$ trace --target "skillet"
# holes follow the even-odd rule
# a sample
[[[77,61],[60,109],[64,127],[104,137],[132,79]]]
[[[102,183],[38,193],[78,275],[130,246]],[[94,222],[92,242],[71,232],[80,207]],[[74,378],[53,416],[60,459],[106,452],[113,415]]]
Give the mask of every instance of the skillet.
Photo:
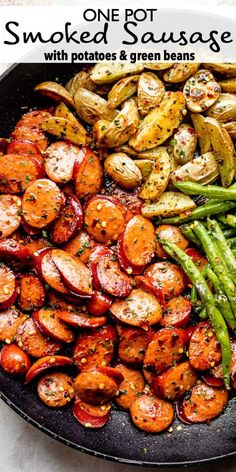
[[[130,464],[157,467],[187,466],[217,460],[236,455],[236,397],[231,399],[224,413],[210,424],[190,425],[185,425],[175,420],[173,427],[173,432],[156,435],[146,434],[138,430],[132,425],[126,412],[117,409],[113,411],[111,418],[105,427],[97,431],[87,430],[78,424],[74,418],[69,407],[63,410],[51,411],[37,399],[32,387],[22,387],[22,382],[15,379],[0,371],[0,396],[9,406],[30,423],[54,438],[81,451],[106,459]],[[14,65],[0,77],[0,135],[4,137],[9,135],[18,119],[33,106],[44,106],[44,102],[33,94],[33,89],[36,84],[45,80],[58,80],[64,83],[80,69],[81,65],[61,64],[33,64],[29,63]]]

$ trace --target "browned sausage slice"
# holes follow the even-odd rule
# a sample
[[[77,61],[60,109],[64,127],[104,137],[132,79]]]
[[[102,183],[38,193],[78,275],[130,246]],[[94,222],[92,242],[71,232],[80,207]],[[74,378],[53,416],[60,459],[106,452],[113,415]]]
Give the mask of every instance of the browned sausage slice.
[[[74,360],[75,364],[80,371],[89,370],[102,366],[109,365],[113,357],[116,338],[116,331],[114,327],[110,325],[102,327],[95,331],[88,331],[81,334],[76,343],[74,350]]]
[[[184,353],[184,349],[187,341],[187,335],[183,329],[173,328],[163,328],[154,335],[153,339],[148,346],[145,354],[144,361],[144,367],[153,372],[159,373],[168,368],[173,366],[174,364],[180,360]]]
[[[66,202],[64,207],[58,219],[55,223],[51,231],[51,239],[54,244],[62,244],[67,242],[70,238],[74,236],[76,232],[80,230],[83,224],[83,215],[82,208],[80,203],[74,195],[66,195]]]
[[[106,292],[110,295],[122,298],[127,297],[130,293],[132,289],[132,280],[127,274],[123,273],[120,269],[119,263],[115,260],[115,254],[109,253],[102,255],[96,267],[96,277],[102,290]]]
[[[65,294],[69,294],[69,291],[63,283],[61,279],[60,274],[57,268],[52,259],[52,250],[47,248],[34,252],[34,261],[36,269],[39,274],[50,287],[59,292]]]
[[[44,160],[40,151],[37,146],[33,143],[29,141],[25,140],[12,140],[8,146],[7,149],[7,154],[11,154],[26,155],[36,160],[38,164],[41,168],[43,173],[45,174],[44,165]]]
[[[100,192],[102,185],[102,168],[100,160],[96,154],[90,149],[83,147],[80,151],[76,158],[74,168],[74,173],[75,193],[78,198],[87,198]]]
[[[52,340],[42,334],[38,329],[33,319],[32,318],[28,318],[18,327],[16,335],[16,344],[24,350],[30,355],[34,357],[39,358],[49,355],[53,355],[57,353],[61,349],[62,345],[61,343]]]
[[[122,364],[116,365],[116,369],[120,371],[124,378],[124,379],[119,386],[119,395],[116,399],[116,403],[120,406],[125,409],[129,409],[134,400],[142,393],[145,386],[145,382],[143,377],[140,371],[129,368]]]
[[[140,289],[133,289],[130,294],[125,300],[115,301],[111,306],[110,310],[113,316],[118,320],[129,325],[136,326],[146,329],[150,326],[158,323],[161,319],[162,315],[162,311],[161,306],[156,298],[152,295]]]
[[[179,296],[184,291],[185,287],[184,276],[180,268],[176,265],[170,262],[157,262],[148,267],[146,274],[152,278],[156,284],[160,286],[164,294],[167,298],[171,298]]]
[[[190,318],[192,307],[191,303],[186,297],[180,296],[171,299],[166,305],[161,322],[162,326],[171,326],[179,328],[184,327],[190,322]]]
[[[9,343],[13,342],[17,331],[19,326],[27,319],[27,316],[22,314],[22,313],[15,309],[8,309],[8,310],[0,312],[0,341],[4,342]]]
[[[200,423],[210,421],[218,416],[223,410],[227,403],[228,397],[228,393],[225,389],[221,388],[214,388],[207,385],[201,382],[196,384],[193,388],[190,398],[184,400],[182,405],[184,416],[189,422],[194,423]]]
[[[25,274],[20,277],[19,282],[19,290],[20,288],[19,296],[19,304],[20,308],[24,311],[28,311],[40,308],[44,305],[45,297],[45,290],[42,284],[39,279],[35,275],[31,274]]]
[[[58,141],[48,146],[45,156],[45,166],[46,172],[49,178],[53,181],[60,184],[64,184],[71,180],[73,176],[74,164],[77,157],[81,151],[76,145],[62,141]]]
[[[31,157],[27,156],[22,156],[15,154],[8,154],[0,156],[0,192],[3,193],[16,194],[24,192],[34,181],[40,177],[40,172],[38,164]]]
[[[217,364],[221,361],[221,349],[215,333],[210,323],[206,323],[202,322],[196,328],[191,335],[188,352],[189,352],[189,360],[191,364],[195,369],[200,370],[205,370],[209,369]]]
[[[41,374],[47,370],[53,368],[62,367],[67,366],[72,364],[72,359],[68,357],[64,356],[57,355],[55,356],[46,356],[39,359],[35,362],[34,363],[28,371],[26,376],[25,383],[28,383],[35,379],[35,377]]]
[[[46,374],[40,379],[37,386],[37,390],[40,400],[44,403],[49,407],[54,408],[60,408],[66,406],[74,397],[74,391],[72,379],[66,374],[61,372],[55,372]]]
[[[30,359],[27,353],[17,346],[18,345],[11,344],[3,347],[0,353],[0,364],[3,370],[8,373],[14,375],[23,375],[29,370],[31,363]]]
[[[167,254],[164,250],[162,246],[159,242],[160,239],[165,239],[173,242],[179,247],[183,250],[186,250],[189,245],[189,241],[185,238],[181,231],[177,226],[167,225],[162,225],[158,226],[155,232],[156,236],[156,244],[155,251],[159,259],[168,259],[169,256]]]
[[[0,264],[0,308],[3,309],[7,308],[12,304],[13,304],[16,299],[17,295],[16,286],[16,281],[15,276],[12,270],[8,267],[3,264]]]
[[[27,140],[33,142],[40,150],[42,152],[46,150],[48,143],[48,141],[42,128],[42,122],[53,115],[50,112],[45,110],[37,110],[24,114],[17,124],[11,136],[12,140]]]
[[[9,194],[5,194],[0,196],[0,220],[1,224],[0,229],[0,233],[1,237],[6,237],[10,235],[17,230],[20,225],[21,221],[21,201],[19,197],[10,195]]]
[[[124,364],[133,365],[141,365],[144,359],[144,355],[148,345],[152,338],[153,332],[148,331],[148,332],[138,328],[122,328],[120,335],[120,339],[118,351],[119,357]]]
[[[77,397],[73,405],[73,414],[77,421],[81,424],[87,428],[97,429],[102,427],[106,424],[110,417],[111,404],[97,406],[89,404],[83,401]]]
[[[172,401],[177,400],[193,387],[197,380],[197,375],[195,371],[188,361],[186,361],[175,366],[167,370],[155,378],[152,384],[152,389],[155,395],[159,396]]]
[[[110,245],[117,240],[121,232],[123,231],[125,222],[123,214],[119,206],[109,199],[102,196],[96,196],[89,201],[86,207],[85,212],[85,223],[87,232],[98,242],[102,244]]]
[[[17,266],[22,265],[27,265],[30,260],[30,253],[28,249],[24,245],[12,238],[8,238],[10,239],[0,239],[0,258],[6,262],[10,265],[14,266],[17,265]],[[20,240],[23,242],[21,239]]]
[[[118,390],[118,386],[116,382],[111,378],[105,374],[95,371],[83,371],[76,377],[74,385],[75,391],[79,398],[83,401],[96,405],[101,405],[106,403],[110,401],[116,395]]]
[[[147,395],[142,395],[133,402],[130,409],[131,418],[136,427],[146,432],[151,433],[158,433],[168,428],[172,422],[174,417],[174,410],[172,405],[164,400]]]
[[[70,255],[65,251],[58,249],[54,249],[51,253],[52,259],[61,276],[63,281],[68,288],[79,295],[83,296],[92,295],[92,280],[91,273],[88,267],[75,257]]]
[[[94,292],[90,300],[88,300],[88,304],[87,302],[89,312],[92,316],[96,317],[100,317],[106,313],[109,309],[112,303],[112,298],[100,291],[94,291]]]
[[[42,249],[48,248],[52,245],[51,244],[47,239],[43,238],[40,237],[36,239],[30,237],[26,237],[24,241],[24,247],[29,251],[30,255],[33,255],[38,251]]]
[[[80,261],[86,264],[88,263],[90,255],[96,244],[91,238],[85,231],[80,231],[73,239],[66,243],[63,247],[63,249],[71,255],[76,256],[80,259]]]
[[[107,317],[105,316],[100,316],[92,317],[85,313],[81,312],[79,312],[79,310],[75,308],[74,310],[58,310],[57,314],[59,318],[67,324],[76,328],[97,328],[103,326],[107,321]]]
[[[27,224],[34,228],[40,229],[44,228],[54,221],[57,217],[59,213],[64,202],[64,197],[62,193],[55,183],[47,179],[39,179],[28,187],[23,197],[22,204],[22,213]]]
[[[73,342],[74,338],[74,333],[59,317],[56,310],[48,308],[43,308],[38,311],[33,313],[32,317],[40,330],[44,335],[52,337],[54,339],[67,343]]]
[[[151,260],[154,255],[155,240],[154,237],[154,228],[151,222],[147,219],[140,215],[135,215],[126,225],[124,231],[122,240],[124,253],[131,265],[136,266],[144,266],[148,264]]]

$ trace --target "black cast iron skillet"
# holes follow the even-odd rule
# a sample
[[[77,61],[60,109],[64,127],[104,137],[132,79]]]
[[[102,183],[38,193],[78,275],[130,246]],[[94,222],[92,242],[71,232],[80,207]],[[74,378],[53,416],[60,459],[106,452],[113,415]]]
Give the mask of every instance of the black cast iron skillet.
[[[0,371],[0,394],[2,399],[13,409],[25,419],[41,430],[58,440],[81,451],[103,458],[136,465],[157,466],[183,466],[206,462],[236,455],[236,398],[231,399],[224,414],[210,424],[192,425],[184,425],[175,420],[173,433],[163,433],[159,435],[148,435],[138,430],[132,425],[126,412],[117,410],[113,411],[111,419],[105,427],[97,431],[87,430],[78,424],[74,418],[69,407],[63,410],[53,411],[49,409],[39,401],[32,387],[23,387],[21,382],[7,375]],[[0,136],[7,137],[22,114],[32,107],[40,105],[40,100],[33,94],[33,89],[36,84],[45,80],[54,80],[58,78],[60,82],[65,83],[75,72],[79,70],[80,66],[67,64],[20,64],[8,70],[0,79]],[[179,425],[180,429],[176,429]]]

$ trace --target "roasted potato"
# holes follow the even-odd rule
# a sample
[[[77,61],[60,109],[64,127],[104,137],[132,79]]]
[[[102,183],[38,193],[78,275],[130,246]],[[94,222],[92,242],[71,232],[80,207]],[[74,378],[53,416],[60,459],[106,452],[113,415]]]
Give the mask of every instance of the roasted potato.
[[[124,153],[113,153],[106,158],[104,162],[104,168],[107,174],[116,182],[123,188],[131,189],[135,188],[141,184],[142,180],[142,174],[140,170],[133,160]]]
[[[236,121],[231,121],[233,122],[225,123],[221,126],[226,129],[230,136],[233,141],[235,141],[236,139]]]
[[[92,81],[88,72],[82,71],[78,73],[68,81],[65,87],[72,97],[74,97],[74,95],[78,88],[84,88],[90,91],[95,92],[97,87]]]
[[[130,156],[137,156],[137,152],[127,144],[123,144],[123,145],[116,147],[115,147],[114,151],[117,152],[123,152],[129,155]]]
[[[179,168],[173,172],[172,172],[170,176],[173,183],[179,181],[188,180],[186,181],[191,181],[196,183],[205,185],[214,182],[219,175],[218,165],[215,156],[213,152],[208,152],[198,157],[184,165]]]
[[[168,148],[170,152],[174,157],[177,162],[182,165],[192,160],[194,156],[196,150],[197,142],[197,135],[195,130],[188,124],[185,123],[180,125],[174,135],[170,142],[170,144]]]
[[[97,144],[102,146],[103,138],[106,131],[111,122],[107,120],[97,120],[93,126],[93,135]]]
[[[200,148],[202,154],[204,154],[211,150],[212,148],[211,140],[208,131],[207,127],[205,123],[205,119],[202,115],[193,113],[192,115],[191,113],[191,117],[195,130],[197,133],[198,140]]]
[[[108,94],[108,106],[111,108],[115,108],[125,101],[130,98],[136,93],[138,85],[139,77],[139,75],[135,75],[133,76],[127,77],[117,82],[111,89]]]
[[[145,68],[153,70],[164,70],[170,68],[172,65],[172,63],[158,63],[152,62],[150,63],[144,63]]]
[[[186,80],[194,74],[195,74],[198,69],[200,65],[199,63],[175,63],[165,72],[163,76],[163,80],[166,82],[173,83],[177,83],[182,82]]]
[[[135,132],[139,123],[139,115],[137,106],[134,100],[130,99],[124,103],[122,110],[118,113],[108,127],[103,137],[103,142],[105,146],[113,148],[121,145],[129,140],[129,139]]]
[[[236,63],[205,63],[204,62],[203,67],[212,71],[215,72],[219,73],[227,77],[236,77]]]
[[[114,82],[120,79],[129,75],[133,75],[138,74],[143,71],[144,65],[140,63],[135,64],[125,63],[118,63],[116,62],[112,63],[108,62],[109,63],[97,63],[93,68],[90,75],[91,80],[96,84],[106,84]]]
[[[159,150],[159,154],[155,161],[155,164],[153,169],[146,181],[143,185],[139,194],[139,197],[145,200],[155,200],[163,193],[167,186],[169,178],[170,172],[170,157],[165,148],[160,146]]]
[[[219,86],[220,84],[221,89],[223,92],[232,93],[236,93],[236,78],[230,78],[226,79],[219,81]]]
[[[138,108],[141,115],[144,116],[146,115],[154,108],[160,103],[164,95],[165,87],[163,83],[154,73],[150,72],[143,72],[140,76],[138,87]]]
[[[185,99],[181,91],[176,92],[168,92],[159,105],[144,118],[134,136],[130,139],[129,144],[132,147],[137,151],[141,152],[147,149],[153,148],[165,142],[169,136],[171,136],[175,128],[177,128],[182,120],[183,115],[182,114],[185,107]]]
[[[58,106],[56,108],[54,114],[55,117],[59,117],[68,119],[68,120],[73,122],[77,124],[78,122],[77,118],[74,115],[67,106],[64,102],[60,102]]]
[[[74,99],[76,111],[79,117],[85,121],[86,123],[93,124],[100,119],[104,119],[110,121],[112,121],[116,115],[116,111],[109,108],[107,101],[98,95],[90,91],[83,88],[78,88],[74,96]]]
[[[190,111],[196,113],[200,113],[208,109],[215,103],[219,96],[221,90],[219,85],[214,78],[210,71],[201,69],[194,75],[187,80],[184,86],[183,92],[186,99],[187,107]]]
[[[169,217],[181,214],[182,213],[194,209],[196,206],[193,200],[189,196],[179,192],[169,191],[171,192],[164,192],[156,202],[150,203],[144,203],[141,209],[142,215],[147,218],[160,217]]]
[[[68,91],[62,86],[56,82],[51,81],[47,81],[39,84],[34,88],[35,91],[40,94],[57,102],[63,102],[70,107],[74,108],[74,102],[72,97]]]
[[[219,122],[224,123],[231,121],[236,119],[236,95],[227,93],[222,93],[217,100],[214,105],[207,110],[206,115],[213,118],[217,119]]]
[[[155,165],[155,163],[153,160],[145,159],[137,159],[133,161],[140,170],[143,178],[143,181],[146,181],[149,176]]]
[[[55,136],[59,138],[67,140],[77,145],[84,145],[88,143],[88,138],[87,133],[83,126],[79,122],[75,123],[65,118],[61,117],[52,117],[45,119],[42,123],[42,129]]]
[[[212,118],[206,118],[205,121],[208,131],[210,135],[213,148],[216,160],[217,160],[221,181],[223,187],[229,187],[232,183],[234,177],[235,171],[235,155],[233,143],[228,132],[216,119]]]

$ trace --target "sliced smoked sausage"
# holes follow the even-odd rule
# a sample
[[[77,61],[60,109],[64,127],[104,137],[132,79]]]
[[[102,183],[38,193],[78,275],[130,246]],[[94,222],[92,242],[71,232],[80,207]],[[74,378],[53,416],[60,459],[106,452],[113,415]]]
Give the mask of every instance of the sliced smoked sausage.
[[[114,327],[110,325],[107,325],[100,328],[95,331],[86,331],[81,334],[77,341],[75,345],[74,352],[74,362],[77,367],[80,371],[89,370],[102,366],[109,365],[112,359],[114,354],[114,350],[116,339],[116,331]]]
[[[148,346],[145,354],[144,361],[144,367],[153,372],[159,373],[174,365],[174,364],[180,360],[184,353],[185,346],[187,341],[187,335],[183,329],[173,328],[161,328],[153,337],[153,339]]]
[[[156,284],[160,286],[164,294],[167,298],[171,298],[179,296],[184,291],[185,287],[184,276],[181,270],[177,265],[170,262],[157,262],[148,267],[146,274],[152,278]]]
[[[5,265],[1,263],[0,266],[0,307],[1,309],[5,309],[15,302],[17,295],[16,284],[16,280],[15,276],[13,272],[10,268]]]
[[[34,181],[40,177],[40,170],[38,164],[31,157],[27,156],[22,156],[15,154],[8,154],[0,156],[0,192],[3,193],[16,194],[24,192]]]
[[[102,175],[103,175],[101,163],[99,158],[91,149],[83,147],[80,151],[76,158],[74,166],[74,175],[75,193],[78,198],[83,198],[87,199],[91,196],[96,194],[100,192],[102,185]]]
[[[111,378],[109,376],[97,371],[83,371],[76,377],[74,385],[75,391],[78,396],[81,400],[95,405],[99,405],[104,404],[108,402],[117,394],[118,390],[118,386],[116,382]]]
[[[155,241],[154,236],[154,228],[151,222],[147,219],[140,215],[136,215],[126,224],[122,238],[123,249],[126,257],[129,262],[132,266],[140,266],[142,267],[148,264],[151,260],[154,254]]]
[[[45,291],[44,287],[38,277],[32,274],[25,274],[20,277],[19,282],[19,301],[18,301],[20,308],[24,311],[28,311],[40,308],[44,305],[45,297]]]
[[[31,365],[29,355],[16,345],[11,344],[3,347],[0,353],[0,364],[3,370],[9,374],[16,375],[24,375],[29,369]]]
[[[184,417],[191,423],[200,423],[210,421],[219,415],[223,410],[227,403],[228,397],[228,392],[223,388],[214,388],[202,382],[196,384],[193,388],[190,398],[184,400],[181,407],[183,411]]]
[[[142,393],[145,386],[145,382],[143,377],[140,371],[129,368],[122,364],[116,365],[116,369],[120,371],[124,378],[124,380],[120,383],[119,388],[119,395],[116,399],[116,403],[121,407],[125,409],[129,409],[134,400]]]
[[[35,144],[39,149],[42,152],[46,150],[48,143],[48,141],[42,128],[42,122],[53,115],[47,110],[36,110],[31,112],[24,114],[17,124],[11,136],[12,140],[27,140]]]
[[[188,361],[186,361],[172,367],[156,377],[152,383],[152,390],[156,395],[172,401],[177,400],[193,387],[197,380],[197,375],[195,371]]]
[[[16,342],[18,345],[20,347],[30,355],[34,357],[39,358],[43,357],[47,355],[53,355],[57,353],[61,349],[62,345],[60,342],[52,340],[45,336],[40,332],[32,318],[27,318],[18,328],[16,334]]]
[[[131,406],[130,409],[131,418],[136,427],[146,432],[153,433],[158,433],[168,428],[172,422],[174,417],[174,410],[172,404],[164,400],[147,395],[143,394],[134,401]]]
[[[2,311],[0,313],[0,341],[4,342],[9,343],[13,342],[17,331],[19,326],[27,319],[27,316],[18,311],[17,309],[9,308],[8,310]]]
[[[76,158],[80,152],[80,148],[73,144],[62,141],[58,141],[51,144],[47,149],[45,156],[45,169],[48,177],[53,181],[60,184],[64,184],[68,182],[72,179],[73,175],[74,165]]]
[[[1,221],[0,230],[0,237],[7,237],[13,233],[19,228],[21,221],[21,199],[15,195],[13,196],[8,194],[0,195],[0,223]]]
[[[67,374],[60,372],[46,373],[39,381],[37,386],[37,390],[40,400],[44,403],[49,407],[54,408],[60,408],[66,406],[74,397],[74,393],[73,382],[71,378]]]
[[[102,244],[110,245],[117,240],[121,232],[123,231],[125,222],[123,214],[119,206],[109,199],[102,196],[96,196],[89,201],[86,207],[85,212],[85,223],[86,229],[90,236],[98,242]]]
[[[191,336],[188,350],[189,354],[189,359],[190,363],[195,369],[200,370],[205,370],[209,369],[217,364],[221,361],[221,350],[219,342],[213,329],[210,323],[206,323],[202,322],[195,328]]]

